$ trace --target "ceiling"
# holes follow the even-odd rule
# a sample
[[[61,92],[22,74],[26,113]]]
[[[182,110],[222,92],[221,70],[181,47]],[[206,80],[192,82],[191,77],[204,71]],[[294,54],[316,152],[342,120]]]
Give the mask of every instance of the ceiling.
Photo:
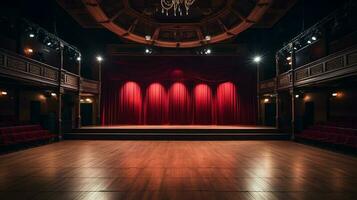
[[[297,0],[198,0],[191,6],[188,16],[176,16],[163,14],[161,8],[160,0],[56,0],[83,28],[99,28],[103,27],[118,35],[126,41],[163,47],[185,48],[192,47],[196,47],[208,44],[224,41],[236,36],[243,31],[251,27],[260,28],[270,28],[295,4]],[[205,36],[210,36],[209,39]]]

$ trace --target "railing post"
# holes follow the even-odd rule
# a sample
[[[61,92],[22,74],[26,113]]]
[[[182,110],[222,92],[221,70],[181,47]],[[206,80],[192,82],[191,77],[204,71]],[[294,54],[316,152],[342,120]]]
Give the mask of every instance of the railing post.
[[[79,76],[78,81],[78,85],[77,102],[77,112],[76,127],[78,130],[81,126],[81,101],[80,103],[81,97],[81,58],[80,60],[81,56],[82,55],[79,55],[79,59],[77,59],[78,61],[78,74]]]
[[[278,130],[280,127],[280,106],[279,97],[280,99],[278,89],[279,85],[278,87],[279,81],[278,82],[279,78],[279,57],[277,53],[276,56],[276,71],[275,88],[275,96],[276,112],[276,116],[275,116],[276,118],[275,125]]]
[[[294,140],[295,138],[296,125],[295,112],[296,107],[295,102],[295,75],[296,59],[295,54],[294,43],[291,43],[291,82],[292,80],[290,92],[291,96],[291,140]]]
[[[62,79],[63,61],[63,50],[64,46],[62,42],[60,44],[60,65],[58,69],[58,89],[57,93],[58,103],[58,111],[57,115],[58,121],[58,139],[61,140],[62,140],[62,103],[62,96],[63,92],[62,83]]]

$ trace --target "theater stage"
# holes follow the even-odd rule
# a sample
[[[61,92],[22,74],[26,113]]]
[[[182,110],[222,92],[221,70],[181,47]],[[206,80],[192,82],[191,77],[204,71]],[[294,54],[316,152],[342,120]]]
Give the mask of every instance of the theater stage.
[[[286,133],[283,133],[274,127],[262,126],[236,125],[162,125],[122,125],[120,126],[87,126],[73,131],[64,135],[66,139],[173,139],[177,140],[184,139],[182,140],[191,139],[199,140],[212,139],[282,139],[289,139],[290,135]]]

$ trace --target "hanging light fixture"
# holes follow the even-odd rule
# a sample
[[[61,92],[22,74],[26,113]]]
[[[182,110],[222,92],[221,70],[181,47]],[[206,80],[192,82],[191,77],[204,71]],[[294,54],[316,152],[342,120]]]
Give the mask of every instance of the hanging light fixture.
[[[189,13],[190,6],[196,1],[194,0],[161,0],[162,14],[166,13],[167,17],[169,14],[169,10],[173,9],[174,16],[178,15],[176,14],[178,13],[181,17],[183,14],[183,9],[185,9],[186,13],[187,16]]]

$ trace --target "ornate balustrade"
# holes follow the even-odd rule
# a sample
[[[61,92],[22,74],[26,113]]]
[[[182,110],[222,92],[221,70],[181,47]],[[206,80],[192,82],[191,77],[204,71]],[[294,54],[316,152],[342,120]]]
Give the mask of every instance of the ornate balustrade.
[[[260,87],[260,93],[271,93],[275,91],[276,85],[276,80],[274,77],[273,79],[265,80],[266,81],[261,81],[260,84],[259,89]]]
[[[357,73],[357,46],[354,46],[343,51],[335,53],[313,62],[295,69],[295,86],[303,86],[308,85],[313,83],[322,82],[334,79],[343,77],[350,76]]]
[[[26,80],[54,86],[58,85],[58,80],[59,76],[58,69],[49,65],[30,59],[20,55],[14,54],[5,50],[0,50],[0,75],[8,77],[18,79]]]
[[[91,80],[85,79],[81,79],[81,89],[80,87],[81,92],[86,93],[98,94],[99,92],[99,83],[100,82]]]

